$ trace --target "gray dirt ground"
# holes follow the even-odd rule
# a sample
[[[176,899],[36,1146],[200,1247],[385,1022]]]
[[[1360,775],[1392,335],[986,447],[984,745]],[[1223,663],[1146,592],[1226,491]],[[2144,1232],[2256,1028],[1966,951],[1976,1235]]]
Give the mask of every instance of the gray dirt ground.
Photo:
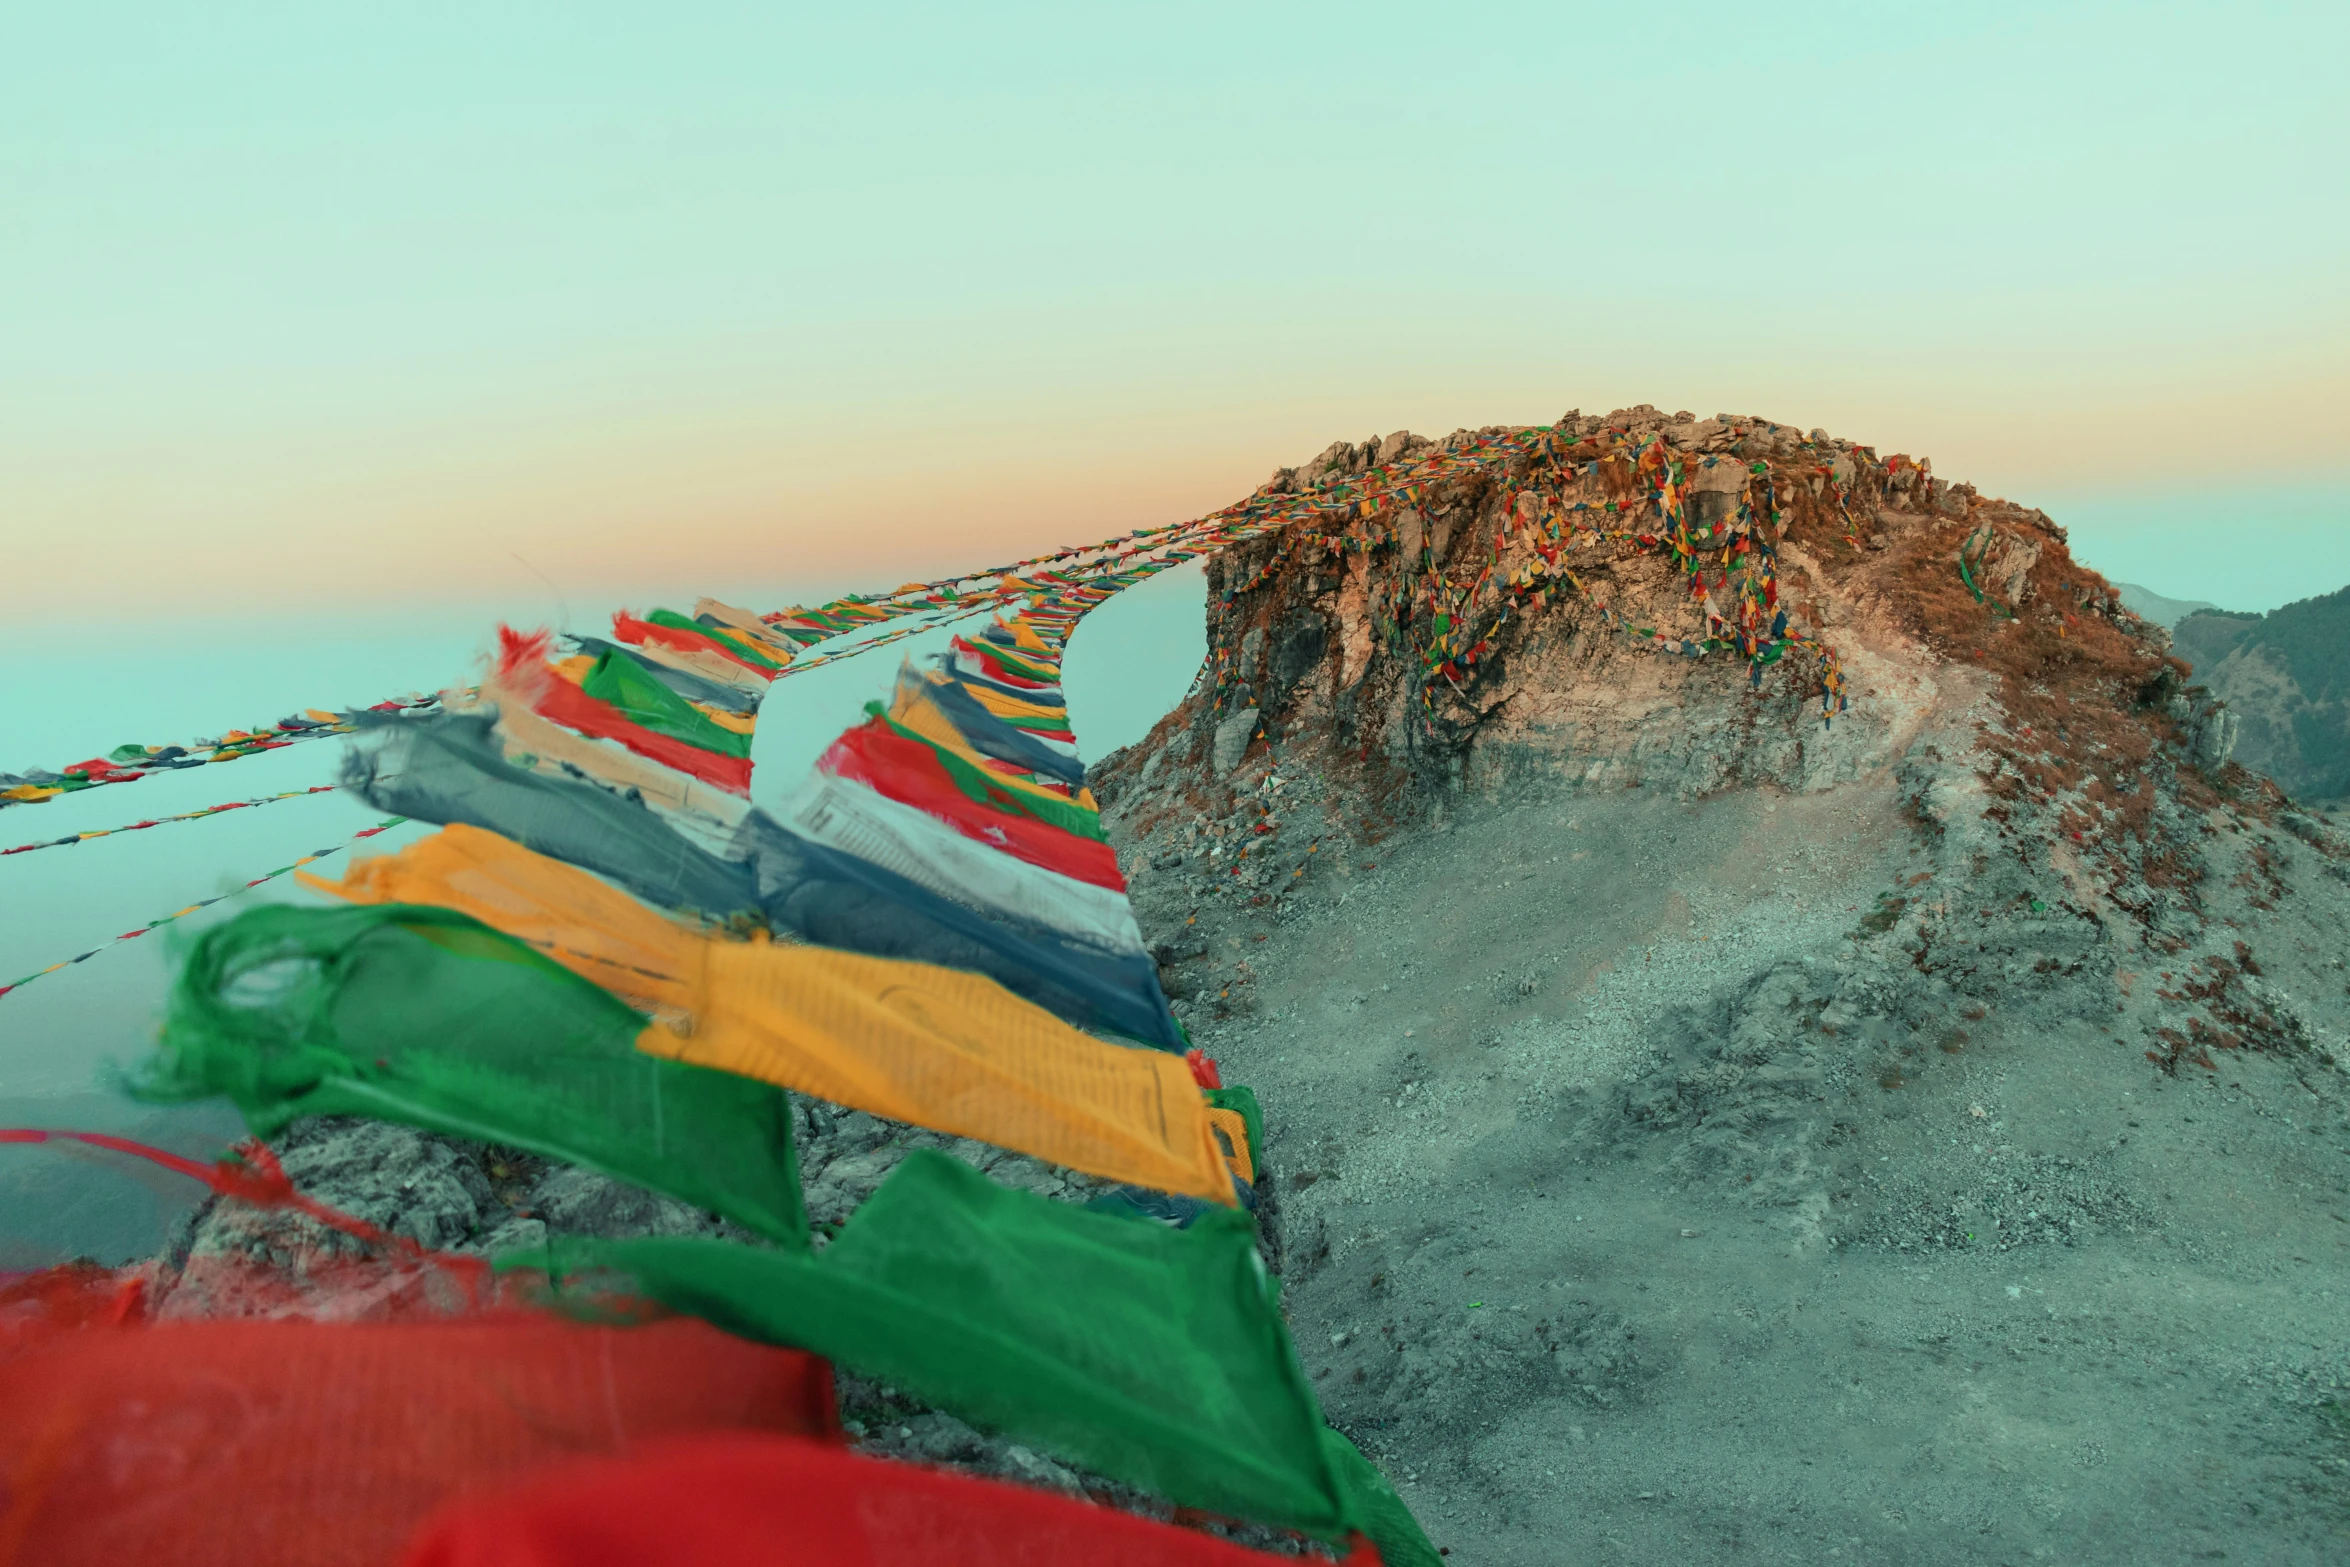
[[[1179,957],[1194,1035],[1264,1101],[1288,1313],[1329,1412],[1389,1473],[1454,1562],[2342,1562],[2350,1543],[2350,1139],[2341,1072],[2311,1050],[2223,1052],[2218,1072],[2165,1076],[2143,1054],[2164,1007],[2153,976],[2096,971],[2104,948],[2045,920],[1960,908],[1982,896],[1880,780],[1799,796],[1743,789],[1692,802],[1634,788],[1456,810],[1456,820],[1370,848],[1322,838],[1284,899],[1255,905],[1174,864],[1140,871],[1135,895],[1146,933]],[[2242,935],[2303,994],[2330,994],[2333,1045],[2340,1046],[2344,898],[2325,877],[2271,914],[2239,908]],[[1930,976],[1911,954],[1935,930]]]

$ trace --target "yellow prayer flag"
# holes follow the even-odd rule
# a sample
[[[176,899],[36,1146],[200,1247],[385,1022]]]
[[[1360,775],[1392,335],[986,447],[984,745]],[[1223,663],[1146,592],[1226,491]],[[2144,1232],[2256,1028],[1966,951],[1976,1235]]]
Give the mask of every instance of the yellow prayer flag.
[[[1236,1200],[1206,1102],[1180,1055],[1095,1040],[982,976],[923,964],[755,939],[738,942],[682,926],[589,874],[481,830],[457,824],[391,855],[354,864],[340,885],[304,875],[305,884],[360,902],[415,902],[451,907],[546,952],[567,967],[661,1015],[636,1041],[649,1054],[754,1078],[882,1116],[972,1138],[1110,1179],[1229,1204]]]

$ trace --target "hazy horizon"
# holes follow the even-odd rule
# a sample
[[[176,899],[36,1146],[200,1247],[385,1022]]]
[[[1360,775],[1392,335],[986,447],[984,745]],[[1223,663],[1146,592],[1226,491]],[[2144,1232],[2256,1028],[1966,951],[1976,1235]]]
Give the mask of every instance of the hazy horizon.
[[[611,7],[365,16],[274,6],[216,14],[140,4],[28,14],[1,55],[0,494],[11,533],[0,610],[19,626],[545,597],[648,599],[764,582],[883,586],[1212,511],[1337,437],[1518,422],[1632,404],[1755,414],[1934,459],[1937,472],[2115,532],[2119,558],[2164,529],[2234,565],[2242,529],[2350,450],[2350,310],[2337,277],[2350,219],[2329,190],[2350,114],[2332,81],[2350,13],[2312,6],[1985,5],[1908,15],[1842,4],[1564,15],[1551,8],[1193,7],[1176,16],[1063,7],[709,8],[678,18]],[[2180,494],[2210,498],[2203,515],[2145,522]],[[2328,499],[2300,531],[2350,532]]]

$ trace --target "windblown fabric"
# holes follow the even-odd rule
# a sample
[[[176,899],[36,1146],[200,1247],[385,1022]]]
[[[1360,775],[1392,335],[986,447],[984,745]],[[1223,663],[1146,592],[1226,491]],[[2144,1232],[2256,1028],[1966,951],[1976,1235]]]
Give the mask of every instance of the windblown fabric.
[[[1247,1121],[1239,1111],[1211,1104],[1208,1113],[1212,1128],[1218,1139],[1222,1156],[1234,1176],[1253,1187],[1256,1181],[1256,1170]]]
[[[648,807],[670,827],[706,848],[722,853],[729,834],[750,808],[746,798],[640,756],[621,745],[586,737],[547,721],[493,678],[484,682],[476,701],[452,703],[452,713],[482,713],[491,719],[505,756],[528,771],[582,780],[628,797]]]
[[[623,614],[614,616],[613,636],[650,664],[695,675],[704,680],[753,698],[765,688],[767,672],[753,669],[721,650],[714,639],[698,632],[686,633],[671,627],[656,627]]]
[[[703,599],[695,621],[661,609],[640,620],[623,612],[614,618],[616,642],[587,636],[566,639],[574,652],[560,656],[545,631],[525,635],[500,627],[500,652],[489,678],[474,693],[451,697],[450,708],[487,718],[495,751],[522,773],[589,784],[626,797],[697,850],[723,858],[730,835],[747,811],[752,746],[759,700],[793,655],[789,641],[763,628],[746,612]],[[623,836],[630,850],[668,844],[668,836],[642,821]],[[745,902],[709,905],[698,894],[685,905],[713,914],[737,912]],[[665,889],[645,894],[669,906],[679,902]],[[619,868],[591,858],[582,862],[609,873]],[[636,856],[607,848],[623,862]]]
[[[540,1464],[591,1455],[623,1455],[650,1441],[722,1429],[767,1439],[838,1440],[827,1365],[812,1355],[749,1344],[686,1318],[627,1328],[582,1325],[543,1313],[504,1312],[444,1322],[370,1323],[258,1320],[99,1324],[49,1335],[28,1353],[0,1354],[0,1471],[10,1482],[0,1513],[0,1560],[42,1567],[264,1567],[385,1567],[436,1509],[453,1496],[524,1477]]]
[[[930,694],[944,715],[973,746],[989,757],[1076,788],[1084,785],[1085,767],[1074,755],[1074,747],[1058,748],[1044,742],[1036,731],[1025,730],[1016,725],[989,725],[983,720],[990,716],[1002,717],[993,690],[956,680],[942,672],[929,676],[935,689]],[[1066,731],[1065,708],[1061,730]],[[1014,731],[1009,735],[1002,732],[1008,726]]]
[[[532,771],[508,761],[496,733],[498,715],[483,713],[404,721],[380,727],[376,744],[355,749],[345,765],[344,784],[377,807],[417,820],[474,825],[609,878],[657,906],[720,918],[761,904],[753,869],[700,848],[644,806],[595,783]]]
[[[1088,608],[1179,557],[1160,538],[1157,557],[1118,574],[1007,569],[979,596],[936,585],[766,618],[717,603],[615,616],[610,639],[502,634],[494,672],[436,719],[385,730],[348,775],[368,797],[444,831],[321,886],[357,908],[258,910],[205,936],[176,991],[148,1094],[227,1093],[265,1134],[302,1113],[369,1114],[589,1165],[744,1223],[783,1248],[653,1242],[546,1246],[527,1266],[618,1268],[663,1301],[742,1332],[831,1356],[1063,1457],[1196,1506],[1340,1538],[1359,1528],[1393,1560],[1431,1567],[1435,1557],[1391,1490],[1320,1418],[1256,1257],[1251,1219],[1264,1150],[1254,1099],[1184,1049],[1089,791],[1059,684],[1062,647]],[[819,1259],[808,1251],[786,1090],[1028,1154],[1115,1183],[1098,1214],[1013,1193],[934,1153],[910,1158]],[[776,815],[749,805],[752,735],[770,681],[922,630],[1025,598],[1025,606],[965,637],[839,739]],[[955,1512],[979,1553],[1053,1559],[1018,1531],[1031,1499]],[[841,1471],[834,1484],[898,1499],[939,1481]],[[757,1550],[802,1555],[819,1544],[805,1507]],[[871,629],[855,646],[796,655],[832,634]]]
[[[1156,1047],[1180,1051],[1185,1043],[1148,955],[1104,946],[998,908],[982,913],[965,903],[939,896],[881,864],[814,843],[756,811],[743,824],[740,843],[758,880],[759,905],[775,929],[792,931],[817,944],[884,957],[913,959],[982,974],[1076,1025],[1105,1029]]]
[[[842,735],[819,761],[819,768],[832,776],[854,780],[882,795],[921,810],[968,837],[1050,871],[1123,893],[1124,883],[1113,852],[1098,836],[1074,831],[1066,823],[1086,821],[1086,813],[1071,800],[1044,801],[997,783],[987,770],[964,761],[879,717]]]
[[[1230,1179],[1205,1103],[1185,1061],[1168,1053],[1109,1044],[1087,1037],[980,976],[814,948],[724,940],[690,931],[578,871],[487,833],[451,827],[400,854],[368,862],[341,884],[315,883],[351,900],[427,903],[459,911],[656,1010],[683,1015],[677,1029],[656,1022],[636,1036],[637,1047],[650,1054],[772,1083],[875,1114],[981,1140],[1100,1176],[1229,1203]]]
[[[398,850],[353,863],[339,882],[305,874],[301,879],[315,890],[361,905],[429,905],[457,912],[531,946],[635,1007],[675,1026],[690,1022],[692,987],[677,960],[679,927],[625,893],[594,877],[523,848],[496,834],[458,823]]]
[[[827,857],[831,868],[855,873],[872,889],[859,903],[867,929],[851,940],[818,935],[804,919],[792,923],[816,940],[878,952],[907,912],[936,918],[950,908],[963,936],[979,935],[992,947],[1013,940],[1063,961],[1020,982],[994,966],[948,956],[949,964],[975,967],[1074,1020],[1083,1020],[1066,1005],[1039,995],[1033,984],[1073,962],[1087,974],[1087,1010],[1123,1034],[1154,1045],[1177,1047],[1182,1040],[1133,916],[1115,854],[1102,838],[1098,811],[1081,780],[1054,766],[1031,771],[1006,758],[1037,750],[1037,741],[986,710],[952,674],[921,675],[902,670],[890,706],[871,705],[869,722],[845,732],[819,760],[812,778],[780,810],[784,832]],[[764,883],[781,858],[754,854]],[[794,901],[818,909],[823,902],[802,888]],[[769,823],[746,823],[746,834],[766,834]],[[903,912],[887,907],[894,890]]]
[[[634,724],[696,747],[748,762],[753,713],[740,710],[741,703],[696,702],[675,692],[645,664],[623,649],[614,648],[591,658],[581,655],[578,686],[585,695],[603,702]]]
[[[1031,664],[1015,656],[1010,650],[998,645],[980,645],[958,636],[951,643],[958,667],[995,684],[1015,690],[1058,690],[1059,672],[1057,666]]]
[[[1032,1442],[1094,1471],[1216,1513],[1261,1520],[1336,1541],[1357,1528],[1372,1538],[1387,1563],[1434,1567],[1439,1558],[1384,1481],[1322,1420],[1255,1251],[1254,1224],[1240,1212],[1207,1213],[1184,1232],[1100,1215],[1004,1187],[934,1150],[911,1153],[821,1255],[807,1256],[690,1239],[565,1244],[555,1252],[557,1266],[615,1268],[655,1298],[749,1337],[811,1350],[861,1374],[886,1380],[975,1424]]]
[[[983,912],[1031,922],[1121,953],[1145,951],[1130,903],[1122,890],[1055,871],[999,849],[979,834],[968,834],[933,815],[847,777],[818,770],[778,811],[778,820],[811,841],[883,867],[937,895]]]
[[[1080,1033],[980,976],[852,954],[754,943],[710,943],[691,1034],[649,1029],[639,1048],[686,1062],[756,1077],[886,1117],[988,1142],[1092,1174],[1225,1203],[1235,1199],[1204,1101],[1181,1059],[1168,1052],[1108,1044]]]
[[[939,656],[939,667],[975,693],[984,692],[1012,701],[1057,704],[1063,702],[1063,694],[1057,684],[1043,686],[1031,685],[1016,686],[991,679],[962,651],[952,650]]]
[[[703,596],[695,601],[693,621],[746,651],[755,652],[766,662],[779,668],[789,664],[797,654],[798,643],[769,625],[756,613]]]
[[[1181,1049],[1182,1039],[1147,955],[1084,940],[1000,909],[987,915],[936,894],[887,867],[812,841],[752,809],[728,839],[730,859],[698,846],[653,813],[593,783],[528,771],[505,758],[488,715],[404,720],[346,763],[345,783],[369,801],[415,820],[481,827],[540,853],[598,873],[655,906],[720,919],[744,911],[762,912],[772,926],[823,946],[962,969],[986,976],[1076,1025],[1103,1028],[1160,1048]]]
[[[417,713],[438,707],[439,697],[414,694],[376,704],[360,713],[311,708],[252,730],[232,727],[216,737],[198,738],[185,745],[122,744],[102,755],[67,764],[57,771],[37,768],[24,775],[0,771],[0,809],[41,803],[89,788],[138,781],[155,773],[203,767],[275,750],[299,741],[352,732],[367,715]]]
[[[984,756],[960,726],[944,712],[933,695],[937,688],[907,672],[902,674],[885,716],[875,704],[867,709],[904,736],[932,746],[960,782],[966,772],[978,774],[985,783],[988,798],[1004,804],[998,792],[1008,783],[1016,795],[1010,806],[1099,841],[1103,837],[1097,805],[1082,784],[1072,786],[1025,776],[1022,772]],[[966,721],[988,733],[1017,728],[992,714],[985,720],[967,716]]]
[[[1035,701],[1005,695],[1000,688],[980,684],[971,694],[980,706],[992,715],[1015,728],[1050,739],[1073,744],[1066,708],[1060,704]]]
[[[651,643],[684,654],[711,657],[765,680],[785,667],[789,657],[770,647],[755,644],[749,636],[721,626],[701,624],[667,610],[654,610],[641,619],[621,613],[614,617],[615,634],[626,643]]]
[[[622,649],[620,644],[592,636],[574,635],[568,640],[581,653],[595,659],[614,651],[624,651],[655,678],[689,701],[734,707],[757,700],[759,692],[746,690],[740,682],[715,680],[693,670],[663,659],[655,649],[644,646]]]
[[[394,904],[340,909],[259,906],[203,933],[171,995],[157,1056],[137,1090],[152,1100],[229,1096],[256,1134],[268,1138],[302,1115],[355,1114],[525,1149],[609,1174],[727,1217],[782,1244],[805,1246],[806,1227],[787,1097],[769,1084],[638,1051],[646,1020],[609,993],[541,954],[452,909]]]
[[[523,637],[501,628],[501,652],[497,667],[498,682],[540,716],[586,736],[619,742],[635,753],[731,793],[747,796],[751,765],[746,741],[707,723],[708,737],[682,738],[676,734],[677,720],[653,728],[641,719],[654,716],[650,707],[632,709],[562,678],[543,664],[548,642],[544,633]],[[606,691],[638,695],[638,685],[598,662]],[[648,697],[653,690],[668,698],[667,689],[648,679],[641,683]]]
[[[968,1567],[990,1563],[1042,1567],[1269,1567],[1295,1558],[1266,1555],[1201,1533],[1034,1488],[867,1457],[808,1440],[732,1433],[661,1444],[642,1455],[571,1463],[510,1490],[469,1499],[434,1521],[420,1535],[401,1567],[778,1567],[779,1563],[819,1563],[826,1567]],[[1378,1567],[1375,1549],[1364,1545],[1347,1557],[1348,1567]]]

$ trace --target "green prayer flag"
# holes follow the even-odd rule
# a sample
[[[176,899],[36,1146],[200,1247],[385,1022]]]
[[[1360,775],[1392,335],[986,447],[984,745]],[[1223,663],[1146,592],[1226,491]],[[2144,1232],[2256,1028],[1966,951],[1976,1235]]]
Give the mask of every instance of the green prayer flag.
[[[302,1115],[360,1115],[520,1148],[605,1173],[719,1214],[786,1245],[805,1248],[807,1233],[786,1092],[748,1078],[651,1057],[634,1046],[647,1020],[593,982],[461,913],[431,906],[391,904],[341,908],[257,907],[203,934],[169,997],[159,1052],[135,1091],[154,1101],[229,1096],[256,1134],[268,1138]]]
[[[1256,1252],[1253,1220],[1235,1210],[1210,1210],[1184,1231],[1099,1214],[1005,1187],[933,1149],[912,1152],[821,1255],[792,1254],[697,1238],[562,1242],[551,1253],[556,1268],[616,1270],[653,1298],[744,1336],[810,1350],[974,1422],[1182,1504],[1336,1540],[1357,1528],[1371,1537],[1391,1567],[1436,1567],[1437,1555],[1393,1491],[1343,1437],[1325,1427]],[[546,1251],[501,1260],[500,1266],[544,1267]]]
[[[728,649],[730,653],[757,667],[777,672],[787,665],[732,638],[717,634],[713,628],[666,609],[654,609],[643,617],[647,623],[689,632],[716,642]]]
[[[1022,814],[1080,837],[1107,842],[1098,814],[1071,800],[1058,797],[1045,798],[1034,792],[1009,788],[1001,776],[992,774],[891,718],[880,702],[868,702],[866,712],[889,727],[897,736],[927,748],[937,759],[957,788],[975,802],[1016,814]]]
[[[719,755],[747,759],[751,756],[752,734],[731,730],[717,723],[655,677],[640,661],[623,649],[613,648],[598,656],[581,683],[584,694],[609,704],[632,722],[667,737]]]
[[[1047,686],[1059,686],[1061,677],[1056,670],[1030,662],[1025,655],[1015,653],[1001,644],[986,641],[982,646],[985,653],[1010,673],[1021,678],[1033,680]]]

